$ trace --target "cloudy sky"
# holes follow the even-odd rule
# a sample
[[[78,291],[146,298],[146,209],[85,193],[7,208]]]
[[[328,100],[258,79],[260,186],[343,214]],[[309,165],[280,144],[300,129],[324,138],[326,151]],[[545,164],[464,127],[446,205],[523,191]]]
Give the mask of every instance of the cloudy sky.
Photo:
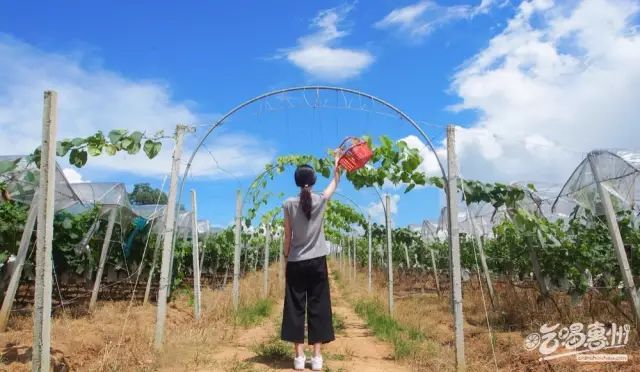
[[[588,151],[598,148],[638,148],[640,105],[640,70],[639,1],[611,0],[562,1],[538,0],[521,2],[498,0],[437,2],[384,0],[376,2],[227,2],[218,4],[195,1],[169,3],[142,1],[118,6],[108,3],[4,3],[0,12],[0,154],[19,154],[31,151],[39,142],[43,90],[54,89],[59,93],[59,139],[120,128],[153,132],[163,129],[169,134],[178,122],[194,125],[197,131],[186,140],[184,165],[211,123],[240,103],[264,92],[294,86],[316,84],[341,86],[360,90],[385,99],[419,122],[433,141],[443,162],[445,125],[455,123],[461,172],[464,177],[509,182],[526,180],[561,184]],[[330,108],[333,96],[289,95],[246,107],[209,137],[195,159],[187,187],[198,190],[201,214],[220,226],[232,220],[235,190],[247,187],[268,161],[281,154],[302,153],[323,154],[347,135],[386,134],[422,149],[426,159],[422,169],[435,174],[438,164],[409,125],[349,96],[350,110]],[[118,181],[128,186],[145,181],[159,187],[169,170],[172,145],[167,141],[161,154],[154,161],[124,155],[91,159],[88,167],[74,170],[64,162],[60,163],[72,181]],[[422,189],[406,194],[390,186],[396,223],[404,225],[438,217],[442,199],[436,190]],[[376,194],[369,190],[357,192],[344,183],[340,191],[378,218],[382,215]],[[295,193],[288,175],[273,182],[273,191]]]

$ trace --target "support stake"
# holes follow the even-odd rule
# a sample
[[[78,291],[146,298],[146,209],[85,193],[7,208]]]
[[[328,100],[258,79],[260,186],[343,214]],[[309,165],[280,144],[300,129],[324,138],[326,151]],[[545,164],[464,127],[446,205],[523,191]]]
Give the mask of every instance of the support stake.
[[[267,299],[269,292],[269,271],[268,273],[269,265],[269,248],[271,235],[270,234],[270,226],[267,222],[265,225],[265,245],[264,250],[263,273],[263,297]]]
[[[170,267],[172,256],[172,252],[175,224],[177,192],[177,184],[179,176],[183,142],[185,133],[189,128],[183,125],[176,126],[176,143],[173,155],[169,194],[165,214],[165,220],[161,266],[159,288],[157,302],[157,315],[155,331],[154,348],[160,351],[164,342],[164,332],[167,308],[167,295],[170,284]]]
[[[32,372],[47,372],[50,368],[51,322],[52,272],[52,251],[55,187],[55,168],[57,120],[57,93],[53,91],[44,91],[44,100],[39,185],[40,190],[37,201],[38,207],[36,239],[36,259],[33,328]]]
[[[458,178],[457,159],[455,149],[455,128],[452,124],[447,127],[447,161],[448,165],[447,200],[447,204],[449,224],[449,238],[451,262],[452,270],[451,275],[453,298],[454,322],[455,343],[456,357],[456,367],[459,372],[465,370],[463,321],[462,304],[462,292],[459,237],[458,222],[458,211],[457,184]]]
[[[241,190],[237,190],[236,201],[235,234],[234,264],[232,295],[232,299],[234,310],[238,311],[239,303],[239,292],[240,288],[239,286],[241,257],[241,247],[242,201],[242,194]]]
[[[388,300],[389,314],[393,316],[394,301],[393,292],[393,273],[392,250],[392,243],[391,220],[390,212],[391,204],[391,200],[389,195],[387,193],[386,197],[385,220],[387,235],[387,246],[388,260],[387,264],[388,268]]]
[[[622,274],[622,278],[628,295],[630,299],[634,312],[636,324],[636,328],[640,331],[640,300],[638,296],[624,246],[616,216],[609,193],[604,186],[597,167],[595,156],[593,153],[589,153],[588,159],[597,187],[601,202],[604,209],[607,222],[617,260]]]
[[[368,220],[368,229],[367,227],[368,235],[368,292],[371,293],[372,289],[372,240],[371,223],[371,219],[369,215]]]
[[[27,218],[21,238],[18,252],[8,287],[6,291],[0,312],[0,331],[5,331],[8,323],[12,307],[19,284],[24,264],[26,258],[33,233],[38,212],[38,205],[37,201],[39,198],[38,192],[36,191],[28,212]]]
[[[201,296],[200,273],[199,255],[197,211],[197,204],[196,191],[191,189],[192,217],[192,249],[193,267],[194,289],[194,316],[196,321],[200,320],[201,304]]]
[[[107,258],[115,221],[117,209],[114,205],[109,213],[108,223],[101,251],[100,259],[95,279],[89,306],[89,311],[92,313],[95,309],[102,277],[106,263]]]

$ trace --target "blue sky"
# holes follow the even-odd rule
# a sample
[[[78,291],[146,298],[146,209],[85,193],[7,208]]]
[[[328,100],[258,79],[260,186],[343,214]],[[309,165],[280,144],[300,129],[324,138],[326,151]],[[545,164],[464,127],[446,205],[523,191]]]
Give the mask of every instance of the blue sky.
[[[196,141],[216,118],[244,100],[273,89],[310,84],[328,84],[357,89],[386,99],[420,122],[441,152],[445,124],[459,125],[461,171],[466,177],[509,182],[526,179],[562,183],[585,152],[597,147],[633,147],[630,136],[619,134],[639,131],[631,119],[639,110],[628,97],[638,97],[638,67],[638,1],[532,2],[486,1],[277,2],[220,2],[186,1],[180,3],[140,1],[117,5],[108,2],[4,3],[0,11],[0,108],[0,122],[6,135],[0,152],[27,152],[37,141],[39,120],[42,89],[51,88],[60,92],[60,137],[91,134],[96,130],[120,128],[170,130],[179,120],[197,126],[197,133],[188,139],[185,156],[189,156]],[[386,134],[397,140],[415,134],[404,122],[376,114],[300,106],[289,110],[267,110],[273,102],[251,106],[234,117],[205,143],[225,171],[212,167],[213,158],[205,153],[196,159],[202,172],[186,185],[198,191],[201,216],[223,226],[232,220],[235,188],[246,187],[265,162],[280,154],[307,152],[321,155],[347,135]],[[74,176],[93,181],[150,182],[158,187],[169,167],[170,145],[154,163],[122,156],[97,160]],[[439,193],[425,188],[404,195],[401,189],[388,188],[397,201],[396,224],[401,225],[437,218],[441,204]],[[356,192],[345,182],[340,189],[367,210],[379,214],[372,191]],[[291,194],[296,191],[287,175],[273,183],[272,190]],[[433,172],[427,160],[424,170]]]

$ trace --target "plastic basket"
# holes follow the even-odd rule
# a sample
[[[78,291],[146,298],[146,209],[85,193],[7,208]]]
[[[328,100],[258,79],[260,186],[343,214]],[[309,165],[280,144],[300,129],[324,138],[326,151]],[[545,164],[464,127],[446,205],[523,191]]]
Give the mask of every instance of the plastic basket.
[[[373,154],[366,141],[355,137],[346,137],[339,147],[342,154],[338,162],[340,166],[349,172],[353,172],[365,166],[366,163],[372,158]]]

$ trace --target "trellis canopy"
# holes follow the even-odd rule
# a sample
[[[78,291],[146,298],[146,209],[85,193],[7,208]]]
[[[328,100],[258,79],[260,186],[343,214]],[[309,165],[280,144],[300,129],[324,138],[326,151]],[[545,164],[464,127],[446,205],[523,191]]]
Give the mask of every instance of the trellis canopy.
[[[553,205],[553,211],[558,211],[563,199],[569,199],[583,208],[593,211],[597,214],[601,214],[600,200],[593,168],[597,170],[601,183],[611,196],[615,211],[637,208],[636,202],[639,195],[636,184],[640,170],[640,152],[624,151],[594,150],[578,165],[559,193]]]
[[[26,155],[5,155],[0,157],[0,162],[16,162],[16,165],[10,170],[0,173],[0,182],[4,183],[10,198],[20,203],[31,204],[39,182],[39,170],[34,162],[29,162]],[[54,205],[56,211],[60,211],[78,203],[82,204],[80,198],[72,188],[57,162],[55,166],[56,171],[55,178],[55,198]]]

